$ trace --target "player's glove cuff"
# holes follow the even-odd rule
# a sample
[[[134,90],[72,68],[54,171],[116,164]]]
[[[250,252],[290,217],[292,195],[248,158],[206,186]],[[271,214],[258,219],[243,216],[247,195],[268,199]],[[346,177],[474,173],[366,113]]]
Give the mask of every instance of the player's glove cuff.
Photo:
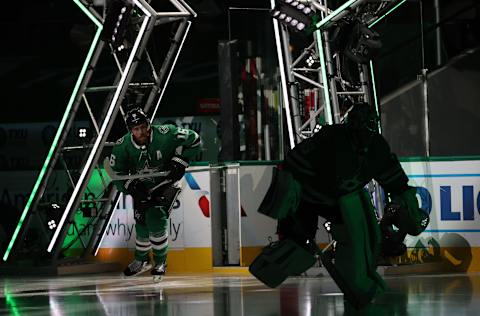
[[[183,157],[178,156],[174,156],[170,162],[170,168],[169,166],[170,172],[168,178],[172,180],[174,182],[178,181],[182,178],[185,173],[185,169],[188,167],[189,163],[187,159]]]
[[[188,159],[187,159],[183,157],[178,156],[174,156],[171,161],[174,162],[178,163],[184,166],[184,168],[187,168],[189,166],[189,162]]]
[[[148,200],[149,200],[150,196],[148,189],[142,181],[138,179],[128,180],[125,184],[126,192],[130,194],[136,203],[142,203]]]

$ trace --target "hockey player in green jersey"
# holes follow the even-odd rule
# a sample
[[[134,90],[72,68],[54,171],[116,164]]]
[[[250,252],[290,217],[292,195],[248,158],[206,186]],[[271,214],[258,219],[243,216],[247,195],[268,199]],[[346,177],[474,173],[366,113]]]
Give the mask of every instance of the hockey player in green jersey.
[[[177,182],[182,178],[189,163],[200,150],[201,146],[201,139],[195,131],[177,127],[173,125],[151,125],[148,118],[140,108],[135,108],[126,113],[126,122],[130,132],[118,140],[113,148],[110,160],[110,166],[116,173],[131,174],[167,171],[166,177],[131,179],[124,181],[115,181],[118,190],[129,194],[133,197],[136,238],[135,259],[128,265],[124,271],[125,276],[133,276],[148,271],[153,267],[148,256],[152,249],[155,266],[151,271],[152,275],[161,278],[165,272],[168,244],[168,219],[172,206],[181,190]]]

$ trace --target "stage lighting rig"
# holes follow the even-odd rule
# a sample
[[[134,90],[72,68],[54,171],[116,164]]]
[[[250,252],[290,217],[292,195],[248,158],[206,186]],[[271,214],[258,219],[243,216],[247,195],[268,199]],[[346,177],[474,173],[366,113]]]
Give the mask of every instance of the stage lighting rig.
[[[295,0],[279,0],[276,5],[270,12],[273,18],[277,19],[282,23],[296,31],[309,33],[313,32],[315,25],[318,21],[318,18],[315,14],[315,12],[307,1]]]
[[[129,25],[131,19],[131,15],[133,8],[133,4],[128,0],[111,0],[107,6],[107,10],[105,19],[103,32],[102,36],[103,40],[111,44],[114,50],[119,52],[126,48],[125,38]]]
[[[376,32],[370,29],[364,23],[357,22],[353,27],[351,32],[350,32],[346,47],[344,52],[346,57],[359,64],[367,64],[377,53],[381,49],[382,45],[379,34]]]

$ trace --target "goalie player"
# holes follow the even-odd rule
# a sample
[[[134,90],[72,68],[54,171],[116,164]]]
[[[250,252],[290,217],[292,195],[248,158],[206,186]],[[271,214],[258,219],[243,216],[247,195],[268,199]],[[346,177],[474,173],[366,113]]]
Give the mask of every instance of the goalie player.
[[[403,241],[406,234],[419,235],[429,223],[428,214],[418,207],[415,188],[408,186],[408,179],[397,158],[391,151],[386,141],[377,131],[378,117],[366,103],[355,104],[349,115],[345,124],[325,126],[316,134],[297,145],[286,157],[283,171],[278,171],[258,211],[278,220],[277,230],[280,240],[266,247],[250,266],[250,272],[269,287],[276,287],[288,276],[300,274],[312,266],[319,251],[314,240],[319,215],[331,223],[331,234],[336,243],[335,250],[325,250],[319,254],[323,264],[344,294],[345,299],[356,308],[361,308],[370,302],[375,295],[385,289],[384,281],[376,271],[376,260],[381,251],[386,256],[398,255],[406,251]],[[390,197],[392,203],[388,204],[382,221],[378,224],[369,195],[363,188],[372,179],[377,180]]]
[[[110,158],[110,168],[119,173],[128,174],[169,171],[166,177],[132,179],[124,181],[114,181],[119,191],[130,194],[133,198],[135,223],[136,241],[135,258],[124,270],[124,276],[133,276],[152,269],[151,274],[160,279],[165,273],[168,244],[168,220],[173,204],[181,190],[178,183],[185,173],[191,159],[201,150],[201,139],[195,131],[177,127],[173,125],[151,125],[147,116],[140,108],[135,108],[126,113],[125,120],[130,131],[116,142]],[[155,265],[153,269],[148,255],[152,249]]]

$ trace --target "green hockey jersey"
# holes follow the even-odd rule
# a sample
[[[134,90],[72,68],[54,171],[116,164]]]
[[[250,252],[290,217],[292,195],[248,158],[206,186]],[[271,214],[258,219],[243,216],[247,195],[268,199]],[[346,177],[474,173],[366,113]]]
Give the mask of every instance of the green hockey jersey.
[[[192,160],[199,152],[201,148],[201,141],[199,136],[195,131],[188,129],[180,128],[173,125],[152,125],[149,144],[141,146],[135,143],[133,139],[133,135],[129,132],[117,141],[112,151],[110,158],[110,165],[114,171],[123,174],[135,174],[141,172],[150,172],[167,171],[171,159],[175,156],[180,156],[188,160]],[[145,183],[149,188],[162,181],[162,178],[158,178],[146,178]],[[125,181],[114,181],[119,191],[125,192]]]

